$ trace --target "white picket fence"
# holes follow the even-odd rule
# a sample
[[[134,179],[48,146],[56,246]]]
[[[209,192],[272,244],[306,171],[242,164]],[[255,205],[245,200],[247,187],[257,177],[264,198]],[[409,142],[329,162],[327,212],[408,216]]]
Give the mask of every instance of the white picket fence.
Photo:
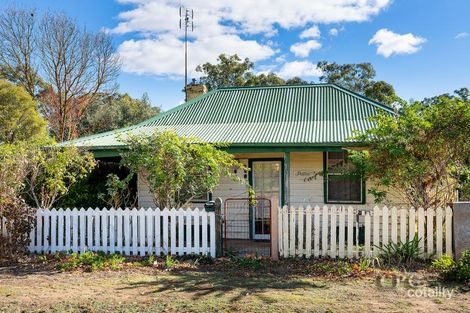
[[[200,254],[216,256],[215,219],[215,213],[197,209],[143,209],[105,209],[75,209],[65,209],[37,210],[35,226],[30,236],[31,241],[29,248],[30,252],[43,253],[51,253],[62,251],[82,252],[87,251],[103,251],[107,253],[120,253],[124,255],[167,255]],[[6,232],[4,223],[7,221],[2,221],[2,232]]]
[[[317,257],[324,256],[346,258],[377,256],[380,247],[390,242],[404,242],[414,238],[415,234],[420,238],[419,245],[421,256],[426,257],[440,256],[444,254],[452,255],[452,211],[451,207],[424,210],[421,208],[417,210],[413,209],[382,208],[376,207],[371,210],[357,210],[352,207],[336,206],[323,206],[290,208],[286,207],[279,208],[278,229],[278,240],[280,255],[284,257],[302,256],[309,257]],[[364,236],[364,242],[360,244],[359,239],[360,229]]]

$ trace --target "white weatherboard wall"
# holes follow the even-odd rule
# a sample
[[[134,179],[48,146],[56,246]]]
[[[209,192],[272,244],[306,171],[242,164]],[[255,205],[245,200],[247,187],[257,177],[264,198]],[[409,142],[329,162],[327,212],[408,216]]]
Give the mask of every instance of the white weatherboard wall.
[[[295,152],[290,154],[291,161],[290,168],[290,201],[289,205],[298,206],[302,205],[303,206],[320,204],[324,204],[324,177],[319,173],[323,172],[323,152]],[[374,198],[366,193],[366,199],[365,204],[352,204],[355,208],[368,209],[375,204],[374,202]],[[389,195],[388,199],[391,203],[398,204],[403,202],[397,196]],[[373,182],[367,181],[365,186],[369,189]]]
[[[137,186],[138,206],[141,207],[154,207],[156,206],[153,200],[153,197],[150,191],[148,183],[140,172],[137,176]]]
[[[53,253],[59,251],[71,251],[75,252],[94,251],[103,251],[109,253],[117,252],[126,255],[166,255],[201,254],[215,256],[216,251],[215,224],[215,213],[197,209],[193,210],[189,209],[166,209],[162,210],[156,209],[77,209],[37,210],[35,226],[30,236],[31,242],[29,248],[30,252],[45,253]],[[0,223],[2,233],[6,231],[5,220]]]
[[[299,206],[300,205],[304,206],[309,205],[324,204],[324,191],[323,176],[317,174],[323,172],[323,152],[290,152],[290,186],[289,190],[290,196],[285,198],[290,200],[289,205]],[[239,198],[248,197],[246,186],[227,177],[222,177],[220,182],[213,192],[213,198],[220,197],[224,201],[228,198]],[[138,205],[141,207],[155,207],[152,196],[149,190],[148,186],[143,177],[139,174],[138,179]],[[283,153],[254,153],[250,154],[234,154],[239,161],[247,166],[249,159],[258,159],[281,158],[285,157]],[[370,195],[366,195],[366,202],[364,205],[358,204],[353,204],[357,208],[362,208],[367,209],[374,205],[374,198]],[[241,170],[237,170],[237,175],[242,179],[248,179],[248,174]],[[403,203],[398,198],[391,196],[390,202],[396,204]],[[372,182],[366,182],[368,189]]]
[[[317,174],[323,171],[323,152],[306,152],[304,153],[291,153],[290,157],[291,161],[290,168],[290,205],[294,205],[297,206],[302,205],[323,203],[324,199],[323,190],[324,189],[322,176]]]
[[[290,196],[285,198],[290,198],[290,203],[294,205],[301,205],[323,203],[323,176],[317,176],[316,179],[308,179],[316,173],[323,171],[323,152],[300,152],[298,153],[291,153],[290,182]],[[221,181],[213,193],[213,197],[221,197],[224,201],[228,198],[248,197],[246,186],[225,177]],[[265,159],[275,158],[274,159],[284,158],[284,153],[254,153],[252,154],[241,154],[235,155],[243,164],[248,165],[248,160]],[[240,178],[244,178],[242,171],[238,170],[237,174]]]
[[[428,258],[445,254],[452,256],[452,231],[453,213],[450,207],[425,210],[421,209],[398,209],[394,207],[375,207],[371,210],[358,210],[350,206],[330,206],[289,207],[279,208],[278,235],[279,252],[281,256],[286,257],[298,256],[315,257],[325,256],[342,258],[365,257],[375,256],[380,252],[379,248],[391,242],[405,242],[417,236],[420,240],[418,245],[421,257]],[[364,244],[359,245],[359,226],[364,228]]]
[[[284,198],[289,199],[289,204],[294,206],[324,205],[324,177],[319,173],[323,172],[323,152],[290,152],[289,196]],[[213,192],[213,198],[220,197],[224,203],[228,198],[244,198],[248,197],[247,186],[231,179],[227,177],[222,177],[220,182]],[[138,177],[138,198],[139,206],[144,207],[155,207],[152,197],[147,184],[140,174]],[[235,154],[235,158],[248,167],[249,160],[263,159],[263,160],[272,158],[277,159],[284,158],[284,153],[247,153],[243,154]],[[249,239],[249,229],[250,225],[247,217],[245,232],[237,231],[232,231],[229,226],[227,230],[227,237],[234,239]],[[375,205],[374,198],[366,193],[366,204],[351,204],[357,209],[369,210]],[[232,204],[230,207],[231,212],[228,217],[237,215],[248,216],[247,212],[248,208],[247,206],[236,207]],[[242,170],[238,169],[236,173],[240,179],[248,179],[248,173]],[[396,206],[403,202],[397,197],[390,196],[388,200]],[[233,225],[237,224],[240,228],[240,217],[233,219],[231,224],[228,220],[226,225]],[[370,188],[372,182],[366,182],[366,187]],[[364,216],[359,217],[362,224],[364,221]],[[192,206],[202,206],[202,204],[196,204]]]

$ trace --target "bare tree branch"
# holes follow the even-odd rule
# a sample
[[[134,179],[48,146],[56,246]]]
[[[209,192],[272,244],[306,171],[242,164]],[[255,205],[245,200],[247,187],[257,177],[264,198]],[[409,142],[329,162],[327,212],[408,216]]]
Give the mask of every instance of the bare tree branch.
[[[0,69],[2,73],[0,74],[24,87],[31,96],[35,98],[39,79],[36,68],[35,59],[36,42],[35,37],[35,29],[36,19],[34,10],[18,10],[12,7],[6,9],[0,18]]]
[[[112,83],[118,76],[120,69],[119,57],[115,52],[110,36],[103,32],[95,34],[79,26],[75,20],[63,14],[46,12],[37,24],[34,10],[25,10],[12,7],[0,14],[0,75],[23,86],[34,98],[39,100],[41,111],[48,121],[51,130],[58,141],[69,140],[79,136],[77,126],[84,115],[86,107],[98,95],[114,87]]]
[[[43,100],[47,100],[46,106],[52,106],[53,110],[47,113],[56,117],[57,124],[51,126],[56,136],[59,141],[73,139],[77,134],[77,126],[79,121],[83,116],[86,107],[95,96],[106,89],[109,85],[118,75],[120,68],[119,57],[115,54],[110,37],[104,33],[92,34],[87,31],[78,27],[75,21],[64,15],[56,14],[46,14],[39,25],[40,41],[40,55],[46,80],[51,84],[47,94],[43,94]]]

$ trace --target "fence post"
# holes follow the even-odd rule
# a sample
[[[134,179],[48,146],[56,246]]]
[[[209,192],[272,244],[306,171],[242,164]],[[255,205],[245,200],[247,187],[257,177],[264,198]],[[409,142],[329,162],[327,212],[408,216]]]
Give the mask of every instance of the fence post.
[[[453,238],[454,254],[456,259],[460,258],[463,251],[470,247],[470,202],[458,202],[453,204]],[[446,226],[449,223],[446,219]]]
[[[278,228],[278,208],[276,205],[275,207],[271,206],[270,215],[270,226],[271,232],[270,236],[271,246],[271,257],[274,261],[279,259],[279,244],[278,237],[279,239]]]
[[[214,206],[215,212],[215,232],[216,256],[220,258],[223,254],[223,248],[222,229],[223,225],[222,224],[223,221],[222,216],[222,208],[223,200],[219,197],[214,200],[215,204]]]

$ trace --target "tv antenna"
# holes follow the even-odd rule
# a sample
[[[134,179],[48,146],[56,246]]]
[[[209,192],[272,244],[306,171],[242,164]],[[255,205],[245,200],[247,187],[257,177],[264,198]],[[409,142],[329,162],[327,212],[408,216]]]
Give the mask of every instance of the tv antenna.
[[[185,101],[186,103],[188,97],[187,96],[187,48],[188,28],[192,33],[194,30],[194,24],[193,22],[194,14],[193,10],[182,6],[180,6],[179,12],[180,18],[179,25],[180,29],[184,29],[185,33],[184,41],[185,61],[185,83],[183,91],[184,91],[185,95]]]

